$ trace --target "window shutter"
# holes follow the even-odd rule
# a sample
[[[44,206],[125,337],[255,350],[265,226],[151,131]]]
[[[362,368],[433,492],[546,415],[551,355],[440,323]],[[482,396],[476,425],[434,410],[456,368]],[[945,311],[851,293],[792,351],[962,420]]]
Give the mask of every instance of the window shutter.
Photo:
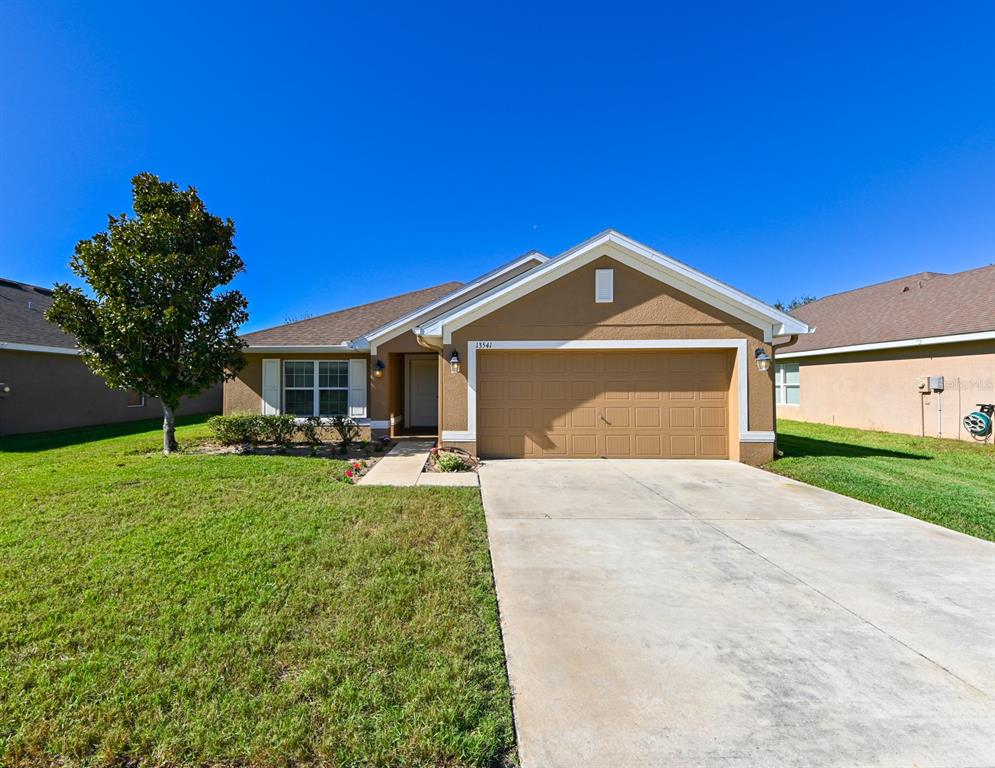
[[[354,418],[367,418],[367,360],[363,358],[354,358],[349,360],[349,417]]]
[[[263,415],[280,413],[280,359],[262,359],[262,394],[261,411]]]
[[[613,269],[595,269],[595,299],[596,303],[609,303],[613,302]]]

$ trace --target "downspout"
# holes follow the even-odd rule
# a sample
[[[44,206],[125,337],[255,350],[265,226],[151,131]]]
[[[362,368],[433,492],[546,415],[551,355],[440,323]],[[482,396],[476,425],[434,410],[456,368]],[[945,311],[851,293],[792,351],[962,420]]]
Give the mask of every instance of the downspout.
[[[799,334],[793,334],[788,337],[788,340],[780,344],[771,344],[771,363],[776,366],[776,354],[778,349],[789,347],[796,343],[799,337]],[[773,406],[775,417],[775,429],[774,456],[779,459],[783,454],[779,451],[777,442],[778,438],[778,433],[776,427],[776,397]],[[776,384],[775,389],[772,395],[776,392]],[[775,368],[775,377],[776,375],[776,367]]]

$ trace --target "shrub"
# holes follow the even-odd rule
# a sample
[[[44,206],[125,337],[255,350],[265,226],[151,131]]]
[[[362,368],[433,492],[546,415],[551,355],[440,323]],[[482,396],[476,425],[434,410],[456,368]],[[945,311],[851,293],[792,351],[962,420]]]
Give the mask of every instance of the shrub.
[[[254,444],[260,442],[260,416],[253,414],[230,414],[210,417],[207,423],[217,440],[224,445],[237,445]]]
[[[440,471],[447,472],[454,472],[469,470],[469,465],[460,455],[450,452],[439,452],[436,456],[436,465]]]
[[[291,444],[293,436],[297,428],[294,416],[287,414],[269,414],[257,417],[259,424],[262,439],[284,449]]]
[[[339,436],[342,453],[347,452],[348,448],[356,439],[360,432],[360,428],[351,418],[344,416],[334,416],[332,419],[332,425]]]
[[[300,432],[304,440],[310,446],[310,453],[313,457],[322,443],[321,436],[321,420],[319,417],[311,416],[305,419],[304,423],[299,426]]]

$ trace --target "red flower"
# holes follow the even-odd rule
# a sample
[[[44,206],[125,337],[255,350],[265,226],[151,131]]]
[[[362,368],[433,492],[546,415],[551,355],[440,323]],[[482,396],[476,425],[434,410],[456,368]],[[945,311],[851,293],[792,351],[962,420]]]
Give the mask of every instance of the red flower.
[[[350,478],[352,478],[354,473],[353,472],[351,469],[347,469],[345,473],[346,476]]]
[[[361,467],[360,463],[356,462],[353,464],[353,468],[359,470]]]

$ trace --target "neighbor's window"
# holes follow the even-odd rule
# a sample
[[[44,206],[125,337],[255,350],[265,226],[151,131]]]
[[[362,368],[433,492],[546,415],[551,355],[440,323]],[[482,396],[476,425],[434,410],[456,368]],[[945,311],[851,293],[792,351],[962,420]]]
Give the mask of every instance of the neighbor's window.
[[[127,407],[143,407],[145,404],[145,398],[144,393],[131,389],[127,389]]]
[[[348,398],[348,361],[284,361],[284,412],[296,416],[308,416],[317,415],[325,417],[347,414]]]
[[[784,363],[775,365],[776,403],[780,405],[800,405],[800,375],[798,363]]]

